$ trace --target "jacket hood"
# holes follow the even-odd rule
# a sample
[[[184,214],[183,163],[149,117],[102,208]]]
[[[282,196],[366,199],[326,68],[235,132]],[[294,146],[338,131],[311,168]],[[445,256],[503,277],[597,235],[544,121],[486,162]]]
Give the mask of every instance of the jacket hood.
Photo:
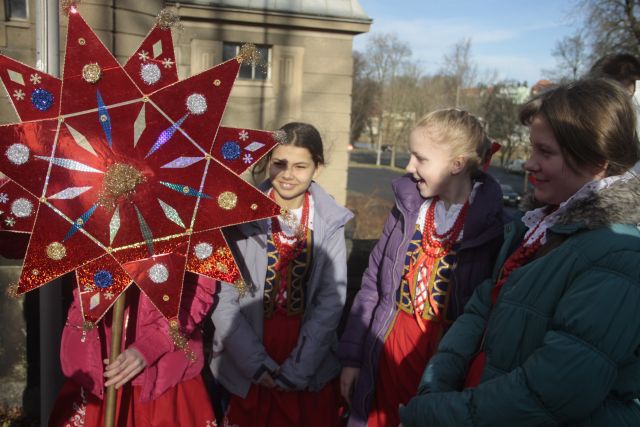
[[[577,200],[567,207],[565,211],[560,214],[556,223],[560,225],[568,225],[580,223],[589,229],[601,228],[615,224],[629,224],[636,225],[640,224],[640,175],[627,180],[620,180],[601,190],[592,192],[585,197]],[[520,207],[526,211],[543,206],[535,198],[532,192],[525,197]]]

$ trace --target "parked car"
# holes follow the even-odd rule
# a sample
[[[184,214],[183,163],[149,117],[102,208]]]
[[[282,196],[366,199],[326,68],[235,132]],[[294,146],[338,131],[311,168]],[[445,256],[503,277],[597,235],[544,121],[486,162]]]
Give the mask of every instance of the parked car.
[[[518,206],[521,200],[521,196],[509,185],[505,184],[500,184],[501,189],[503,194],[503,204],[507,206],[511,206],[515,207]]]
[[[509,161],[505,166],[506,170],[511,173],[515,173],[520,174],[524,173],[524,165],[525,161],[520,159],[516,159]]]

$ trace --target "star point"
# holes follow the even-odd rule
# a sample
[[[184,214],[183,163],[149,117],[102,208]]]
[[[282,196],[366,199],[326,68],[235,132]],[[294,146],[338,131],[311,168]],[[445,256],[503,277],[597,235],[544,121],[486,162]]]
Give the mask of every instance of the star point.
[[[238,61],[228,61],[187,79],[178,82],[170,33],[154,29],[125,66],[120,66],[78,13],[69,14],[68,36],[62,81],[21,64],[20,73],[47,91],[44,105],[31,95],[32,103],[20,103],[19,117],[34,117],[30,109],[57,107],[30,120],[0,128],[0,170],[28,192],[34,212],[30,229],[32,235],[18,287],[21,293],[37,288],[69,271],[75,271],[84,292],[82,307],[85,320],[96,323],[110,306],[109,300],[117,297],[133,281],[168,319],[177,316],[184,272],[189,271],[232,283],[239,283],[240,273],[229,250],[217,251],[208,259],[199,259],[192,248],[204,240],[213,247],[228,248],[220,228],[277,215],[278,205],[240,178],[237,163],[247,166],[275,145],[265,144],[264,152],[249,154],[229,160],[217,156],[222,143],[217,136],[235,132],[243,141],[249,138],[248,131],[226,128],[219,132],[221,119],[233,85],[213,86],[211,80],[234,82],[240,67]],[[167,70],[151,89],[142,75],[140,63],[161,63]],[[77,79],[89,62],[100,64],[101,74],[93,79]],[[149,59],[149,47],[163,46],[162,61]],[[20,101],[27,97],[23,89],[15,89],[10,100]],[[16,226],[16,218],[6,217],[3,223],[10,228]],[[0,203],[9,203],[9,195],[0,192]],[[86,45],[93,48],[91,60],[86,58]],[[26,221],[21,217],[19,227]]]

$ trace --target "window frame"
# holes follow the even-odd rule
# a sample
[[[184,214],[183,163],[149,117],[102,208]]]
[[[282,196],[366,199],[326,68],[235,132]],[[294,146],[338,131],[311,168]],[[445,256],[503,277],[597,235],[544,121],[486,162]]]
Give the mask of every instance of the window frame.
[[[29,21],[30,15],[29,4],[29,0],[24,0],[25,10],[25,16],[21,17],[11,16],[11,0],[4,0],[5,12],[5,17],[6,21],[13,22],[24,22]]]
[[[256,64],[246,64],[240,66],[251,66],[251,77],[242,77],[239,72],[238,79],[244,82],[256,82],[258,83],[271,81],[271,67],[273,51],[272,53],[273,46],[265,44],[255,44],[256,48],[262,49],[266,49],[267,54],[266,63],[266,75],[264,79],[256,78],[256,71],[257,67]],[[234,47],[235,52],[234,56],[238,55],[242,46],[244,43],[228,41],[223,41],[223,62],[233,58],[225,58],[224,55],[226,50],[225,48],[230,45]]]

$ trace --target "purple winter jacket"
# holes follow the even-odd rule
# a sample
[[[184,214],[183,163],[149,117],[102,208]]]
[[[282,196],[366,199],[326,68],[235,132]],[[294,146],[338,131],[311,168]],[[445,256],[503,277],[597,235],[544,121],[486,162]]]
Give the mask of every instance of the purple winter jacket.
[[[387,220],[381,237],[370,255],[368,267],[363,276],[361,287],[353,303],[345,330],[339,343],[338,354],[343,366],[356,367],[361,369],[351,402],[351,415],[348,426],[365,426],[373,402],[379,357],[384,341],[384,336],[396,311],[395,292],[400,283],[405,261],[406,249],[415,231],[415,226],[420,208],[425,199],[420,196],[415,182],[408,174],[393,181],[392,185],[395,195],[396,203]],[[458,259],[451,281],[452,285],[447,317],[454,320],[461,314],[475,287],[491,275],[496,257],[503,240],[503,226],[508,219],[502,208],[502,193],[499,185],[490,175],[480,172],[473,179],[482,183],[468,209],[464,224],[463,238],[458,253]]]

